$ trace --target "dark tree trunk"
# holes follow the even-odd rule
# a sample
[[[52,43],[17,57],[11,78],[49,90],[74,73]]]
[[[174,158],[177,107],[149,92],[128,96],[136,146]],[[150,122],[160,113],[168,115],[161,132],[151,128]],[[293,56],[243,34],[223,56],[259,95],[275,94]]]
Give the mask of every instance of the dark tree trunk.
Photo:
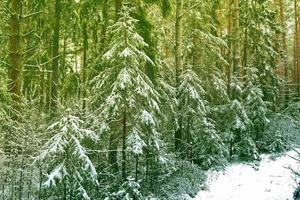
[[[183,32],[182,28],[183,0],[176,0],[176,11],[175,32],[175,60],[176,80],[176,84],[177,90],[178,90],[180,83],[180,78],[179,78],[182,72],[183,68]],[[179,152],[182,147],[182,119],[180,115],[178,121],[179,126],[175,132],[175,149]],[[178,113],[180,113],[181,107],[179,104],[178,109]],[[180,93],[179,95],[177,92],[177,98],[179,98]]]
[[[8,90],[12,95],[13,100],[17,101],[17,103],[20,99],[21,94],[22,76],[23,65],[22,60],[22,40],[21,27],[22,5],[22,0],[11,0],[11,11],[12,11],[10,19],[10,27],[9,46],[9,50],[10,54],[9,58],[10,60],[9,81],[8,86]]]
[[[126,178],[126,145],[127,129],[127,115],[126,111],[124,111],[123,116],[123,123],[122,140],[122,176],[125,181]]]

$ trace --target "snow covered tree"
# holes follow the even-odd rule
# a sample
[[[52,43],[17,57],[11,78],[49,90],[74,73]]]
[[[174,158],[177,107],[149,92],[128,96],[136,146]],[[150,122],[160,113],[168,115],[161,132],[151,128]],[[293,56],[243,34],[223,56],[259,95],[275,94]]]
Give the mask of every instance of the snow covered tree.
[[[118,191],[108,195],[105,199],[106,200],[122,199],[127,200],[132,200],[137,199],[142,200],[146,198],[142,195],[141,191],[141,187],[139,183],[135,181],[136,180],[132,177],[128,177],[126,181],[121,185]]]
[[[251,124],[251,122],[248,117],[245,111],[243,106],[239,100],[235,99],[231,102],[229,109],[229,126],[227,131],[226,132],[227,135],[225,136],[227,141],[229,145],[230,156],[237,153],[239,155],[245,158],[250,158],[248,157],[256,158],[257,154],[256,146],[255,145],[248,131]]]
[[[212,119],[210,119],[208,115],[210,111],[208,104],[205,98],[206,94],[202,87],[202,83],[196,73],[192,69],[188,69],[183,72],[180,78],[181,83],[179,89],[179,104],[181,108],[180,116],[182,120],[182,131],[185,137],[183,143],[186,147],[186,155],[190,160],[194,160],[200,165],[206,168],[212,165],[219,164],[223,161],[226,156],[226,150],[225,146],[222,141],[217,132]]]
[[[107,64],[107,68],[92,80],[94,95],[92,100],[92,104],[97,106],[98,118],[107,123],[102,126],[101,132],[110,132],[110,134],[117,134],[121,133],[120,137],[116,136],[115,138],[121,138],[122,148],[122,176],[125,181],[127,174],[127,154],[130,153],[135,156],[135,178],[137,176],[139,165],[139,156],[147,150],[147,154],[152,153],[156,159],[162,152],[162,142],[160,138],[159,126],[160,122],[159,118],[160,114],[160,96],[151,81],[143,71],[142,67],[145,62],[154,64],[142,49],[147,45],[141,36],[136,32],[136,26],[137,20],[130,16],[133,9],[125,2],[119,14],[119,20],[109,28],[112,38],[107,50],[103,57],[104,62]]]
[[[45,167],[47,168],[48,175],[43,185],[45,189],[54,187],[58,189],[60,198],[71,198],[88,200],[93,199],[94,189],[98,186],[97,173],[95,167],[90,159],[88,155],[88,149],[82,145],[82,139],[88,138],[94,141],[98,139],[94,132],[83,128],[83,124],[84,122],[75,116],[67,115],[48,127],[49,132],[52,136],[44,145],[38,155],[35,159],[34,163],[43,162]]]
[[[193,140],[197,134],[202,124],[203,117],[206,117],[207,112],[208,112],[206,107],[207,103],[205,99],[205,92],[201,85],[202,83],[195,72],[192,71],[192,69],[186,69],[180,77],[180,84],[178,94],[180,94],[178,99],[178,103],[181,109],[178,117],[176,117],[182,121],[180,126],[181,132],[185,132],[184,137],[181,142],[185,148],[187,155],[191,154],[192,146],[194,142]]]
[[[267,105],[269,105],[263,99],[264,97],[263,92],[260,87],[258,83],[258,75],[257,77],[258,70],[254,68],[249,68],[248,71],[246,78],[245,88],[243,90],[243,105],[246,111],[247,115],[251,121],[252,123],[252,129],[253,139],[256,141],[262,139],[263,135],[262,135],[264,132],[266,127],[269,122],[268,115],[270,112]]]
[[[229,146],[229,150],[230,156],[237,155],[245,159],[252,159],[252,158],[256,159],[258,156],[257,148],[249,132],[251,127],[252,123],[247,114],[244,106],[242,102],[242,90],[240,81],[235,77],[233,77],[233,81],[231,83],[232,99],[226,109],[224,110],[227,118],[225,139]]]

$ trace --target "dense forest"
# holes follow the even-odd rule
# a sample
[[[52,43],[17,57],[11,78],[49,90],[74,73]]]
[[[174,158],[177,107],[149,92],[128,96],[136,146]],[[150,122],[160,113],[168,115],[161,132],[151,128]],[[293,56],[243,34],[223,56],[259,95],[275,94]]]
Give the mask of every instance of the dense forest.
[[[205,178],[204,171],[215,167],[221,167],[234,160],[258,161],[261,153],[286,152],[297,140],[300,112],[300,4],[298,0],[83,0],[0,0],[0,188],[0,200],[29,199],[63,199],[67,200],[114,199],[191,199],[201,187]]]

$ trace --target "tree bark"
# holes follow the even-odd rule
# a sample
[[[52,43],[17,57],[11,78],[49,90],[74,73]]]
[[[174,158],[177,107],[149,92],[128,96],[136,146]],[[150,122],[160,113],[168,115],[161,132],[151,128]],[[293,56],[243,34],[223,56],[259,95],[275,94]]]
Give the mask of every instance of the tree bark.
[[[294,48],[294,81],[296,85],[296,91],[298,98],[300,95],[300,49],[299,51],[300,45],[300,24],[299,15],[298,0],[295,0],[294,2],[295,20],[295,29]]]
[[[286,106],[287,106],[289,99],[289,89],[288,84],[289,80],[288,67],[287,50],[286,31],[287,31],[285,23],[284,7],[284,3],[283,0],[279,0],[279,6],[280,22],[281,26],[283,29],[283,31],[281,35],[282,49],[282,53],[281,58],[282,56],[281,62],[282,60],[282,66],[284,74],[284,81],[285,79],[284,88],[284,94],[285,102]]]
[[[8,90],[11,95],[14,102],[13,106],[15,110],[19,110],[19,103],[21,100],[22,93],[21,90],[22,85],[23,57],[22,45],[23,43],[21,29],[22,5],[22,0],[11,0],[11,14],[9,23],[10,29],[10,34],[8,43],[9,55],[9,62],[10,66],[8,75],[9,81],[7,86]],[[12,152],[12,132],[13,131],[9,130],[5,132],[4,139],[4,151],[7,156],[10,156]],[[18,116],[13,112],[9,114],[11,114],[14,119],[18,120]],[[6,165],[10,165],[7,162]]]
[[[239,17],[240,19],[239,12],[239,0],[234,0],[234,19],[233,24],[234,28],[233,43],[233,68],[232,66],[233,72],[237,77],[240,76],[240,22]]]
[[[126,109],[123,114],[123,123],[122,140],[122,177],[125,181],[126,177],[126,145],[127,129],[127,116]]]
[[[116,22],[119,18],[119,13],[122,7],[123,1],[124,0],[115,0],[115,16]]]
[[[10,19],[10,26],[9,47],[10,56],[9,54],[10,65],[9,76],[8,90],[12,95],[13,100],[17,101],[18,103],[20,100],[21,95],[22,75],[23,66],[22,59],[22,53],[23,55],[22,48],[22,40],[21,27],[22,5],[22,0],[11,0],[11,11],[12,11]]]
[[[86,78],[87,62],[87,56],[88,44],[88,40],[87,25],[85,21],[83,24],[83,57],[82,74],[82,84],[85,85],[86,83]],[[84,86],[83,89],[82,94],[83,102],[82,107],[84,111],[86,108],[86,90]]]
[[[53,43],[52,58],[53,56],[52,69],[51,88],[51,108],[52,112],[56,112],[58,104],[58,94],[59,74],[59,54],[60,28],[61,8],[61,0],[55,0],[55,21],[54,28]]]
[[[100,51],[102,52],[106,44],[107,39],[107,35],[108,19],[109,21],[108,14],[108,0],[103,0],[102,14],[103,18],[103,23],[101,33],[101,34]]]
[[[177,90],[178,90],[180,83],[180,78],[179,78],[182,72],[183,68],[183,37],[182,22],[183,4],[183,0],[176,0],[176,11],[175,32],[175,60],[176,80],[176,84]],[[179,151],[181,149],[182,139],[182,120],[180,116],[179,117],[178,122],[179,126],[175,132],[175,150]],[[178,108],[178,112],[180,113],[181,107],[179,104]],[[177,99],[178,97],[181,94],[177,94]]]
[[[232,51],[232,42],[230,37],[228,40],[228,47],[227,58],[229,65],[228,63],[227,70],[227,94],[230,98],[231,94],[231,88],[232,70]],[[232,32],[232,16],[231,1],[228,1],[228,12],[229,14],[228,19],[227,32],[228,36],[230,36]]]

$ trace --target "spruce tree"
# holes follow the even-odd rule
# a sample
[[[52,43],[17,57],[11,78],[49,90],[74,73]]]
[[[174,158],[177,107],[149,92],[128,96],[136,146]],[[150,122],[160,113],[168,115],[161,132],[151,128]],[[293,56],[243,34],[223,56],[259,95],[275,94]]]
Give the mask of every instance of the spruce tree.
[[[44,145],[35,159],[34,163],[44,163],[48,173],[43,185],[45,189],[49,188],[56,187],[59,194],[60,198],[69,198],[74,195],[78,199],[83,199],[88,200],[93,199],[93,195],[95,195],[95,189],[98,185],[97,173],[94,165],[88,155],[88,149],[83,145],[82,141],[87,138],[96,141],[98,138],[95,133],[83,127],[84,122],[75,116],[67,115],[48,127],[49,134],[53,135]]]
[[[226,155],[226,149],[224,144],[215,127],[214,122],[209,116],[211,110],[207,100],[206,99],[207,95],[202,86],[203,84],[195,72],[191,69],[185,70],[180,78],[181,83],[179,89],[179,104],[182,109],[180,114],[183,121],[184,142],[185,146],[186,154],[189,160],[193,160],[205,168],[207,168],[213,165],[224,164],[225,159]]]
[[[100,129],[103,133],[107,130],[116,134],[122,133],[118,138],[121,138],[122,154],[121,162],[123,179],[126,180],[127,176],[134,173],[137,180],[138,176],[139,166],[140,163],[139,158],[147,150],[147,154],[151,154],[153,159],[156,160],[162,152],[162,142],[160,134],[160,96],[150,79],[143,71],[142,67],[145,62],[154,64],[143,50],[147,45],[141,36],[137,33],[136,26],[137,20],[132,17],[133,8],[126,3],[124,3],[119,15],[117,22],[109,28],[112,37],[106,53],[102,56],[107,68],[92,80],[94,95],[92,100],[92,104],[97,105],[96,111],[98,118],[105,122],[104,129]],[[134,161],[135,166],[135,170],[128,168],[129,154],[135,157]]]

